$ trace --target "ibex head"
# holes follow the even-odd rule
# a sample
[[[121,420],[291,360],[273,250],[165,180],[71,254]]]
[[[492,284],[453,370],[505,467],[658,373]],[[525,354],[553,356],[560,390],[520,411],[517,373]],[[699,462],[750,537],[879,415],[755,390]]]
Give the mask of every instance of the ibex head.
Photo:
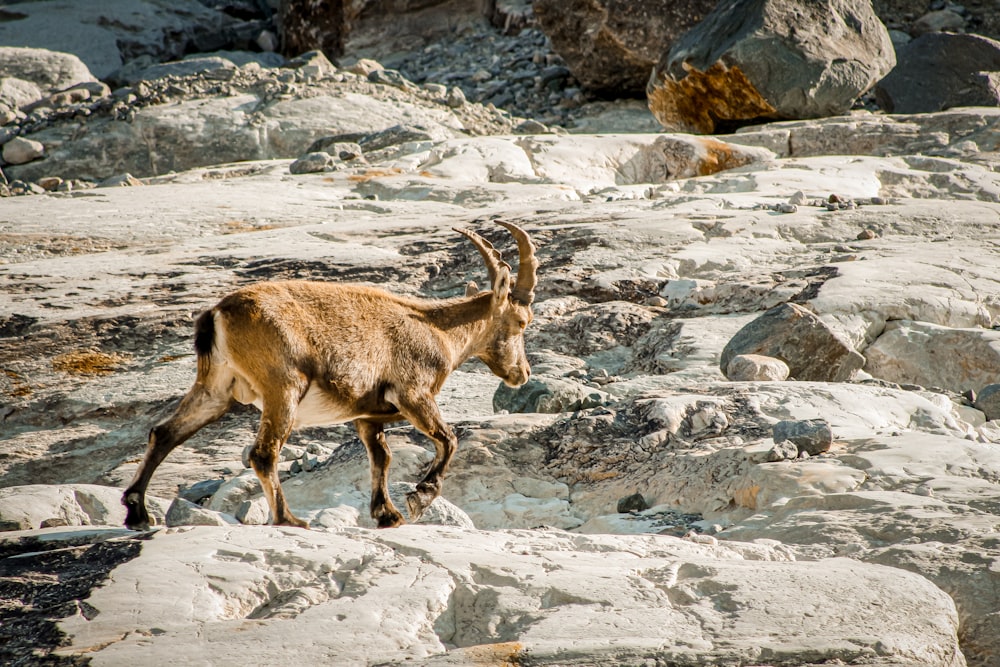
[[[532,374],[526,355],[523,334],[532,319],[531,305],[537,280],[538,261],[535,257],[535,248],[527,233],[512,223],[496,221],[511,232],[518,244],[519,258],[518,272],[512,286],[511,269],[491,243],[474,232],[460,229],[455,230],[467,237],[476,246],[486,263],[492,296],[492,318],[476,350],[473,354],[486,364],[505,384],[514,387],[524,384]],[[467,289],[467,295],[472,296],[479,293],[475,283],[470,283]]]

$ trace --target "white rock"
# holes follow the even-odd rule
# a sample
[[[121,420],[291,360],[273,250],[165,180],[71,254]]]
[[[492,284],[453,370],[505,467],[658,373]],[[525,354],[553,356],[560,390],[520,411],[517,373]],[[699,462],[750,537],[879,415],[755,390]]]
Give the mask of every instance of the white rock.
[[[786,363],[780,359],[759,355],[746,354],[733,356],[727,368],[726,375],[731,381],[782,381],[787,379],[790,372]]]

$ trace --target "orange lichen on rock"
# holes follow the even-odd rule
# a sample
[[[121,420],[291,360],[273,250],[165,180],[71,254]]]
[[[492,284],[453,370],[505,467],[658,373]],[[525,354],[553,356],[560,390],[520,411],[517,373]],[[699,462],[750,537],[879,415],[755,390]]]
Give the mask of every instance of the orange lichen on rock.
[[[470,665],[477,665],[499,667],[518,667],[524,664],[525,657],[525,648],[520,642],[512,641],[493,644],[486,644],[467,647],[460,650]]]
[[[655,118],[667,129],[705,134],[713,134],[720,121],[736,121],[767,117],[776,117],[776,110],[759,92],[737,66],[727,67],[723,62],[717,62],[704,71],[700,71],[684,62],[685,76],[678,80],[654,70],[647,88],[648,105]]]
[[[737,489],[733,494],[733,500],[737,506],[747,508],[753,510],[757,510],[757,497],[761,489],[760,485],[754,485],[746,488]]]
[[[129,360],[129,356],[116,353],[108,353],[92,350],[77,350],[58,355],[52,359],[51,363],[55,370],[74,375],[105,375],[113,372]]]

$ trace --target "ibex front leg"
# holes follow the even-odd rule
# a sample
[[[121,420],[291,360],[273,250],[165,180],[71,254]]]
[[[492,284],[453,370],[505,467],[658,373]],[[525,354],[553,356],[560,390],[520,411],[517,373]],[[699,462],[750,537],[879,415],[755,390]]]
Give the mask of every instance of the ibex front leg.
[[[404,522],[402,516],[389,497],[387,488],[388,470],[392,457],[384,433],[383,424],[359,419],[355,421],[355,427],[368,452],[371,474],[371,492],[370,513],[379,528],[385,528],[398,526]]]
[[[416,491],[409,493],[406,498],[411,521],[417,521],[426,509],[440,494],[443,477],[458,445],[457,437],[442,417],[438,407],[431,395],[417,395],[399,399],[399,412],[419,430],[429,437],[435,444],[436,454],[423,478],[417,485]]]

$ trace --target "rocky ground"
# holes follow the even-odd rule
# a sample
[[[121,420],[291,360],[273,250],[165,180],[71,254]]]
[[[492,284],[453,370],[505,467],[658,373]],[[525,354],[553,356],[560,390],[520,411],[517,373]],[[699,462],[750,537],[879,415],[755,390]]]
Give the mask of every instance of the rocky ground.
[[[46,144],[46,158],[4,168],[31,195],[0,199],[0,528],[0,663],[121,665],[152,661],[442,665],[993,665],[1000,661],[1000,433],[994,387],[1000,378],[1000,110],[979,108],[901,117],[858,111],[846,117],[771,124],[720,137],[618,132],[640,115],[634,104],[581,106],[564,72],[513,102],[486,92],[496,73],[561,67],[530,30],[509,50],[510,35],[491,30],[489,46],[444,42],[382,58],[406,79],[380,79],[311,59],[280,70],[261,63],[177,75],[18,118],[11,126]],[[153,478],[150,505],[160,524],[147,534],[124,531],[120,494],[138,466],[149,427],[169,411],[193,379],[192,318],[231,288],[259,280],[292,277],[369,282],[413,296],[450,297],[486,275],[479,255],[452,227],[476,228],[512,260],[516,254],[497,217],[529,229],[541,260],[535,315],[526,337],[534,378],[518,391],[506,389],[477,361],[458,369],[439,398],[461,441],[441,498],[420,523],[378,532],[367,516],[369,473],[365,451],[349,427],[313,428],[293,434],[280,465],[290,504],[313,525],[309,531],[270,527],[256,478],[242,463],[259,418],[254,408],[238,408],[173,453]],[[390,430],[392,493],[405,493],[432,454],[428,440],[402,423]],[[726,360],[759,333],[783,344],[784,368],[766,361],[741,380]],[[452,78],[435,70],[452,48],[477,55]],[[819,425],[820,438],[784,436]],[[650,130],[648,111],[630,129]]]

